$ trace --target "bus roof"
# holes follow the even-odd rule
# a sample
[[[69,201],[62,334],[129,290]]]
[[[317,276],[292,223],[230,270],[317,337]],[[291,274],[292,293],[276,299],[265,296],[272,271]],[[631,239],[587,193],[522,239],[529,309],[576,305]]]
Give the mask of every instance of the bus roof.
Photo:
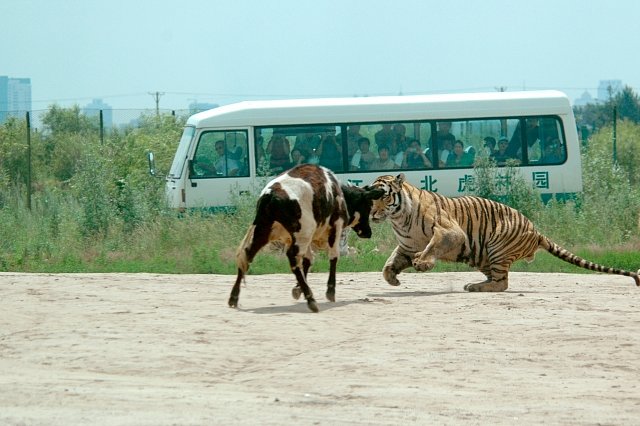
[[[245,101],[219,107],[193,115],[188,119],[187,124],[199,127],[223,127],[264,126],[297,124],[364,123],[369,122],[440,119],[482,118],[529,115],[554,114],[565,114],[571,110],[570,102],[565,94],[559,91],[539,91],[498,92],[396,96],[334,98]]]

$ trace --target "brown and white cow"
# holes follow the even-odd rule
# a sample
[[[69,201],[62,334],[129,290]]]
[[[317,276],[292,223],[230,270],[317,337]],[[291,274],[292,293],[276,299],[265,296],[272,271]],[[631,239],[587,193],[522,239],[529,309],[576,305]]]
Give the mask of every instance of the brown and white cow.
[[[236,253],[238,273],[228,303],[230,307],[237,307],[241,283],[252,261],[260,249],[270,242],[279,241],[284,245],[286,254],[298,285],[292,289],[292,296],[297,299],[302,291],[306,299],[309,309],[318,313],[318,307],[306,280],[307,275],[313,260],[313,247],[320,249],[327,249],[330,261],[330,269],[326,295],[328,300],[335,301],[336,267],[339,256],[340,236],[344,228],[350,227],[362,238],[370,238],[372,233],[369,223],[369,216],[373,200],[379,198],[384,194],[382,190],[345,185],[340,185],[336,177],[329,169],[311,164],[304,164],[295,167],[278,176],[268,183],[259,196],[255,218],[248,230]]]

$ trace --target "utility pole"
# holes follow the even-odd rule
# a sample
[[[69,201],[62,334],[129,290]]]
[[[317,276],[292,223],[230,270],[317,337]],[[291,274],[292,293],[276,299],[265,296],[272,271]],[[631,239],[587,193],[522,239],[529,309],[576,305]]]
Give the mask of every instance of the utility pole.
[[[613,155],[613,161],[614,165],[617,165],[617,107],[615,104],[613,107],[613,116],[612,133]]]
[[[158,117],[159,115],[159,103],[160,97],[164,95],[166,93],[157,91],[155,92],[147,92],[154,98],[156,105],[156,113]]]

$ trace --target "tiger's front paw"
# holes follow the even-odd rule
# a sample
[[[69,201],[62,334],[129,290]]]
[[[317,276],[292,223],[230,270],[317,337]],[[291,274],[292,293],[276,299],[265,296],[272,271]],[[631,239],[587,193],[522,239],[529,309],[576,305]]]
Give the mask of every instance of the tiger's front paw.
[[[397,278],[397,274],[390,269],[386,268],[383,271],[383,276],[384,278],[390,285],[395,286],[399,286],[400,282]]]
[[[414,269],[421,272],[427,271],[433,269],[435,265],[435,262],[431,261],[424,260],[417,258],[415,259],[414,259],[412,264],[413,264]]]

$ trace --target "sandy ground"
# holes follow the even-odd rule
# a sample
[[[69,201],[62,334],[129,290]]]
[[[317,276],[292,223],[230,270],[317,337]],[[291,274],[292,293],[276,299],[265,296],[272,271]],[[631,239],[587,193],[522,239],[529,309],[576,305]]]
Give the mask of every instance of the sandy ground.
[[[630,278],[616,276],[512,273],[510,290],[497,294],[464,293],[463,284],[483,278],[479,273],[403,273],[401,287],[389,287],[378,273],[338,274],[337,303],[324,301],[326,273],[312,273],[309,278],[322,312],[310,313],[304,302],[291,299],[292,275],[249,275],[240,295],[240,309],[229,309],[225,303],[235,277],[218,275],[88,274],[0,274],[0,425],[205,425],[216,424],[307,425],[484,424],[638,424],[640,420],[640,292]]]

